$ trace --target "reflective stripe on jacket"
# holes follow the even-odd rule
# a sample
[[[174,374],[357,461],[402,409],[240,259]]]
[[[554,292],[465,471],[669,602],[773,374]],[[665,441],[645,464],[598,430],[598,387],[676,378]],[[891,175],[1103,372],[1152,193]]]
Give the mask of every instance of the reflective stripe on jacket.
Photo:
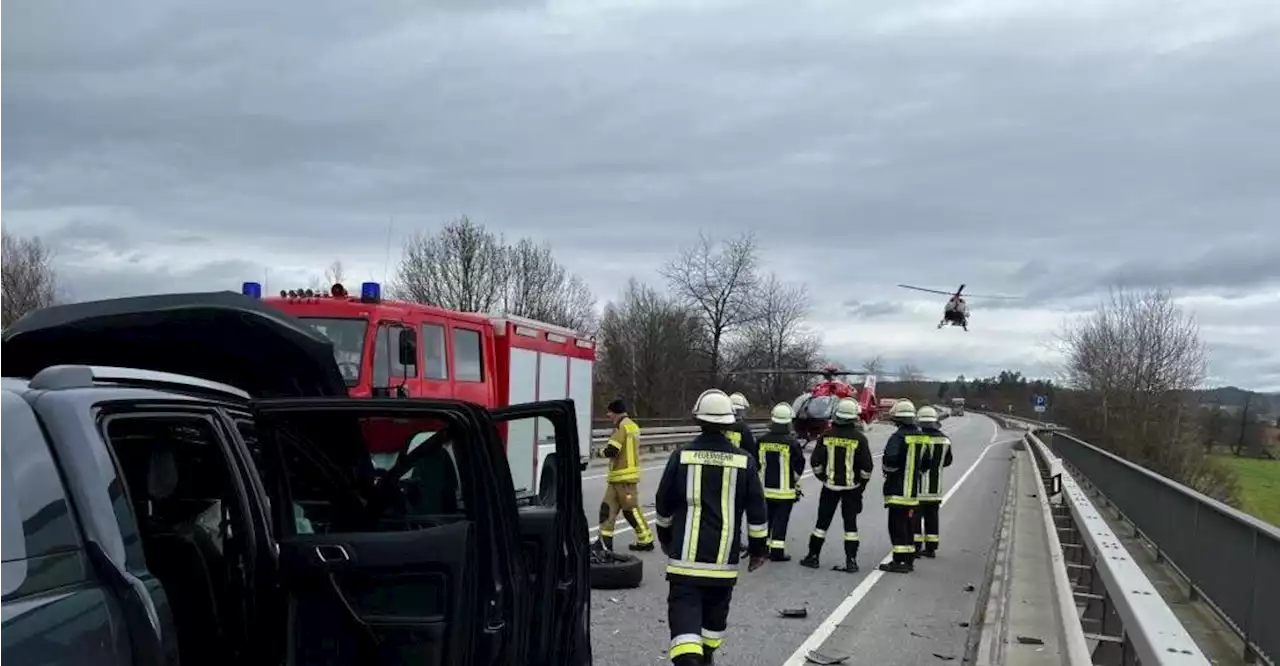
[[[722,433],[705,433],[671,454],[659,484],[655,500],[657,533],[669,560],[666,570],[668,578],[702,585],[732,585],[737,581],[739,560],[738,539],[744,512],[747,524],[748,549],[751,554],[763,556],[766,552],[767,512],[757,466],[753,459],[735,446]]]
[[[953,461],[950,439],[939,429],[935,428],[923,427],[923,433],[929,437],[928,449],[930,458],[933,464],[921,476],[918,498],[922,501],[939,502],[942,497],[942,485],[943,467],[950,466]]]
[[[819,437],[810,462],[816,476],[823,481],[825,487],[837,491],[855,489],[862,486],[870,479],[874,467],[868,441],[864,433],[855,424],[835,424],[830,430]]]
[[[797,498],[796,484],[803,473],[805,462],[802,448],[796,438],[790,434],[789,427],[785,426],[771,426],[769,432],[757,440],[758,456],[762,486],[766,500],[793,500]]]
[[[619,423],[606,446],[606,454],[612,459],[606,480],[611,483],[634,483],[639,481],[640,475],[638,460],[638,442],[640,435],[640,430],[637,424],[628,417],[623,417]],[[613,449],[614,453],[610,455],[609,449]]]
[[[918,494],[921,474],[930,468],[929,436],[914,426],[900,426],[898,430],[890,436],[886,446],[882,462],[885,474],[884,495],[886,505],[915,506],[919,504]]]

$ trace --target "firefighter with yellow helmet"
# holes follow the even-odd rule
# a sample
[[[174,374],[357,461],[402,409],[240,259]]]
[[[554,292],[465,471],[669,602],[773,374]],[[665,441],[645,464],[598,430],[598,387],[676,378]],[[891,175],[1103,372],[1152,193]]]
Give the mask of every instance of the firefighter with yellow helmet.
[[[914,523],[917,528],[916,543],[917,555],[933,559],[940,544],[939,512],[942,501],[942,486],[943,468],[953,464],[953,457],[950,438],[940,429],[937,410],[930,406],[922,406],[917,412],[916,420],[924,435],[929,438],[928,451],[932,464],[929,469],[922,474],[918,497],[919,501],[918,518]]]
[[[910,400],[898,400],[890,410],[890,417],[898,429],[888,438],[882,460],[884,479],[883,493],[887,510],[889,535],[892,545],[892,561],[878,566],[881,570],[894,573],[909,573],[913,571],[915,554],[913,512],[919,504],[918,491],[922,472],[927,470],[931,461],[928,448],[929,438],[916,424],[916,408]]]
[[[786,540],[790,514],[800,495],[799,482],[804,470],[805,460],[803,448],[792,432],[791,425],[795,414],[788,403],[779,403],[772,409],[769,430],[757,440],[760,474],[767,508],[769,529],[768,544],[771,561],[788,561],[792,558],[786,554]]]
[[[621,514],[635,532],[636,541],[628,546],[632,551],[650,551],[654,549],[654,536],[640,508],[638,497],[638,484],[640,479],[639,456],[640,428],[629,416],[624,401],[617,399],[609,403],[606,412],[615,425],[615,429],[602,453],[611,460],[608,471],[606,491],[599,509],[599,536],[595,547],[602,550],[613,550],[613,540],[617,516]]]
[[[862,499],[866,483],[870,480],[874,465],[867,437],[858,425],[860,406],[854,399],[844,398],[837,403],[830,429],[818,437],[810,462],[815,475],[823,484],[819,499],[817,521],[809,539],[808,554],[799,564],[811,568],[818,568],[820,553],[837,508],[841,510],[844,532],[843,536],[845,564],[835,569],[849,573],[860,571],[856,560],[860,544],[857,518],[862,509]]]
[[[658,486],[655,503],[658,540],[669,559],[665,572],[669,583],[668,622],[671,638],[667,656],[676,666],[694,666],[713,663],[714,654],[724,641],[733,589],[739,574],[739,551],[734,546],[745,515],[750,555],[748,571],[754,571],[766,563],[767,509],[755,459],[731,443],[725,432],[736,422],[732,404],[726,393],[714,389],[703,392],[694,404],[693,415],[701,429],[701,435],[672,453]]]

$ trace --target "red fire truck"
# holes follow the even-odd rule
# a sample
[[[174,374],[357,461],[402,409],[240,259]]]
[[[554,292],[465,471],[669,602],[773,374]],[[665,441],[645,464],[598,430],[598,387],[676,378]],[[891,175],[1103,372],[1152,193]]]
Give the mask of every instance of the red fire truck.
[[[566,328],[511,315],[497,316],[452,311],[427,305],[382,299],[379,283],[363,282],[359,295],[350,295],[342,284],[334,284],[328,293],[292,289],[264,299],[259,283],[245,282],[241,293],[259,299],[312,325],[331,340],[338,365],[353,397],[425,397],[461,399],[491,408],[537,401],[569,398],[576,403],[581,463],[585,468],[590,452],[593,365],[596,345],[592,338]],[[545,465],[555,449],[550,424],[543,430],[533,420],[512,422],[506,435],[508,460],[517,493],[535,493],[550,486],[553,467]]]

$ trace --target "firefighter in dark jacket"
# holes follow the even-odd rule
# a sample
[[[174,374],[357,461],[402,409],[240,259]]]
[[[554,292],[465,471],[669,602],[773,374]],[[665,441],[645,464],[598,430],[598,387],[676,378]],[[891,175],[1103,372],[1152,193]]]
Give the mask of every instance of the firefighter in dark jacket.
[[[940,544],[939,512],[942,501],[943,468],[951,465],[953,461],[950,438],[940,429],[937,410],[930,406],[922,406],[917,412],[917,423],[923,433],[929,438],[928,451],[932,463],[927,471],[922,474],[918,495],[919,500],[916,541],[916,548],[919,555],[933,559]]]
[[[845,565],[835,569],[851,573],[858,572],[857,558],[860,542],[857,518],[862,509],[863,493],[873,471],[873,459],[866,436],[858,425],[860,406],[854,399],[844,398],[838,402],[833,416],[831,429],[818,437],[810,462],[815,475],[823,484],[819,499],[817,521],[809,540],[809,550],[801,565],[818,569],[821,549],[837,508],[841,510],[844,534]]]
[[[750,557],[748,571],[755,571],[766,562],[767,511],[756,462],[726,438],[725,431],[735,422],[731,401],[724,392],[712,389],[704,392],[696,401],[693,413],[703,432],[690,443],[673,452],[661,477],[655,500],[657,537],[667,558],[666,576],[669,583],[668,620],[671,638],[668,655],[675,666],[713,665],[713,656],[724,640],[733,589],[739,574],[739,552],[734,546],[745,515]]]
[[[882,462],[885,477],[883,493],[888,515],[888,526],[892,549],[892,561],[878,566],[883,571],[897,573],[909,573],[913,571],[915,554],[913,512],[919,503],[917,494],[922,472],[929,467],[928,448],[929,438],[915,425],[916,409],[910,400],[898,400],[891,409],[890,417],[899,427],[887,440]]]
[[[753,458],[758,466],[760,464],[758,446],[746,418],[746,411],[749,407],[749,403],[745,395],[740,392],[736,392],[729,395],[735,418],[735,422],[725,433],[732,443],[746,452]],[[737,545],[740,552],[746,553],[747,549],[745,542],[739,541]]]
[[[786,553],[787,530],[792,509],[799,496],[799,481],[803,473],[805,462],[803,448],[791,431],[791,424],[795,414],[788,403],[779,403],[772,409],[770,430],[757,441],[761,479],[768,512],[768,547],[771,560],[780,562],[792,559]]]

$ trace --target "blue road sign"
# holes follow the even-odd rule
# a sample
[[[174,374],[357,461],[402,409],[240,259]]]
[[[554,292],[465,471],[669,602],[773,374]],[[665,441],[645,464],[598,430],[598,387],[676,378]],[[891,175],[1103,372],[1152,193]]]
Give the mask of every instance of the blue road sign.
[[[1042,407],[1046,406],[1047,402],[1046,396],[1040,395],[1036,395],[1035,398],[1035,405],[1038,407]]]

